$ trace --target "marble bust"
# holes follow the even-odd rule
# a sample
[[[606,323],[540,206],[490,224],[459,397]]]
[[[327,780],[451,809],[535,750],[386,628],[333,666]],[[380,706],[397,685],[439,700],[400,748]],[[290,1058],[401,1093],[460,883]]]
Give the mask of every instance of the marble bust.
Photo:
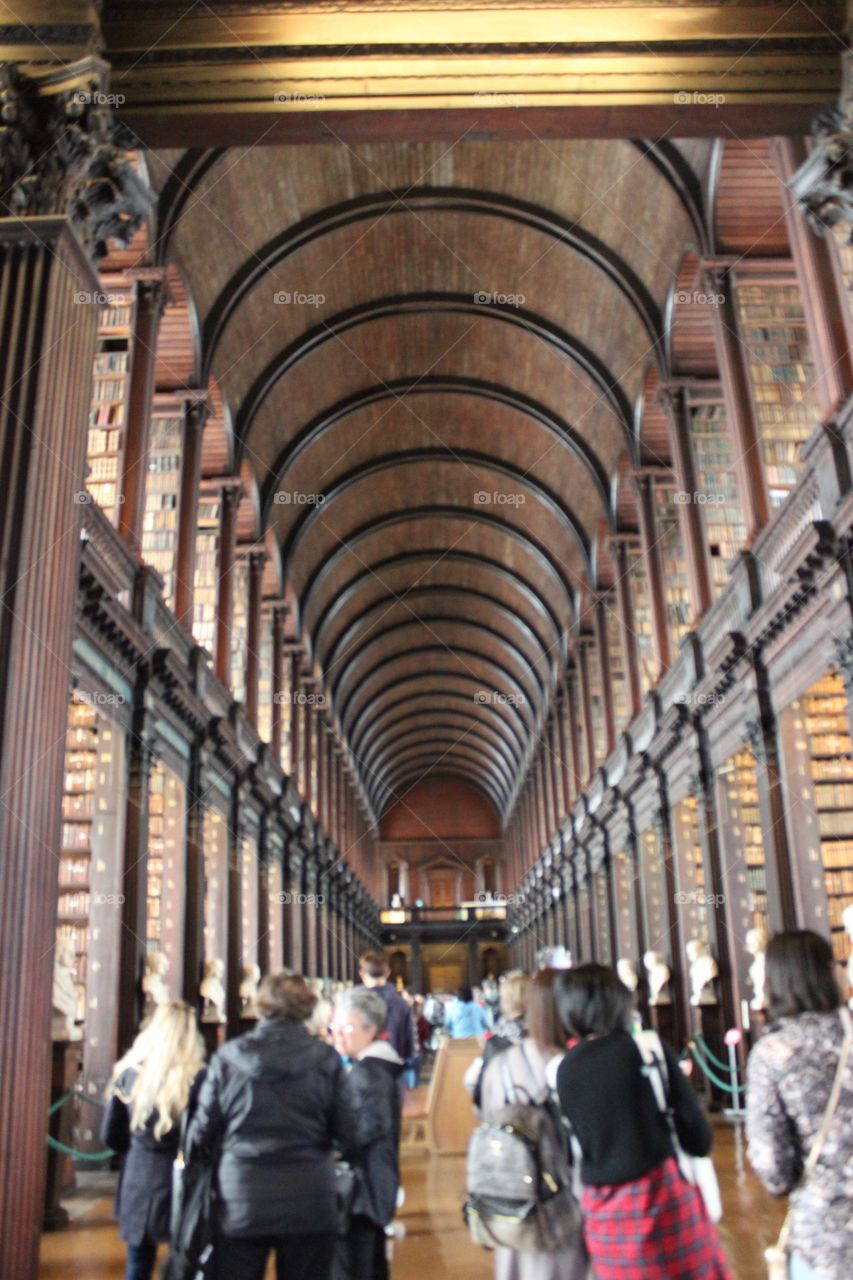
[[[853,941],[853,904],[846,907],[842,913],[842,923],[852,943]],[[847,963],[848,999],[849,1004],[853,1009],[853,949],[852,947]]]
[[[256,1004],[261,973],[259,966],[253,962],[242,965],[242,978],[239,990],[242,1017],[255,1018],[259,1016]]]
[[[618,977],[625,987],[630,991],[636,991],[639,980],[635,962],[627,957],[620,957],[617,961],[616,969]]]
[[[152,1012],[156,1006],[168,1003],[171,998],[170,992],[165,980],[165,976],[169,968],[169,958],[164,952],[153,952],[146,955],[145,970],[141,985],[146,1005],[146,1012]]]
[[[650,950],[645,953],[643,961],[648,976],[650,1005],[655,1005],[668,1002],[668,998],[662,994],[671,977],[671,972],[662,953]]]
[[[746,949],[754,957],[749,969],[749,980],[753,990],[750,1006],[752,1010],[761,1011],[764,1007],[765,955],[768,939],[766,932],[763,928],[753,928],[746,933]]]
[[[204,976],[199,989],[203,1002],[202,1022],[211,1023],[224,1023],[226,1019],[225,1009],[226,1003],[226,995],[222,980],[225,972],[224,962],[218,957],[205,962]]]
[[[76,1041],[82,1039],[82,1031],[76,1024],[78,1005],[78,994],[75,982],[75,966],[76,954],[74,942],[68,938],[61,938],[57,941],[54,970],[52,997],[52,1039]]]
[[[718,966],[705,941],[693,939],[687,942],[686,949],[689,965],[691,988],[690,1002],[692,1006],[715,1003],[714,995],[711,985],[719,973]]]

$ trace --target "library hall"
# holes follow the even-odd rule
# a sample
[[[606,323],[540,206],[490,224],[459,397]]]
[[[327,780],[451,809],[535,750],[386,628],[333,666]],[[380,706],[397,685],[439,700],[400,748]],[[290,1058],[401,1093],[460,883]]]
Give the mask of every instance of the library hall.
[[[0,0],[0,1280],[440,1280],[767,1280],[852,1280],[853,1266],[853,483],[853,3],[831,0]]]

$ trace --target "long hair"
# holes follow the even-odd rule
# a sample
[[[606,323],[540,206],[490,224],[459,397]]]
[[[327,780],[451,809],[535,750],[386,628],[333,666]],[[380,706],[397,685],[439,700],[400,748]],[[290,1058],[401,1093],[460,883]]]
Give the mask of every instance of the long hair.
[[[183,1001],[176,1000],[157,1007],[151,1019],[138,1034],[132,1046],[114,1067],[108,1093],[116,1093],[130,1109],[131,1131],[141,1132],[153,1113],[158,1113],[153,1135],[159,1140],[174,1127],[186,1108],[192,1083],[204,1063],[205,1053],[204,1043],[198,1029],[195,1011]],[[128,1069],[136,1073],[127,1095],[117,1087],[118,1078]]]
[[[765,957],[765,1002],[769,1021],[773,1022],[783,1017],[793,1017],[805,1012],[832,1012],[841,1005],[841,994],[834,973],[834,958],[831,945],[825,938],[809,930],[790,930],[775,935],[768,944]]]

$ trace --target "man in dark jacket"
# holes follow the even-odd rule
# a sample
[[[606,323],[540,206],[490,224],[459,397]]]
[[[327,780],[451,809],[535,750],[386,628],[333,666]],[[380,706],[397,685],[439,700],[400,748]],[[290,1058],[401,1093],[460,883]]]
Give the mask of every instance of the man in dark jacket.
[[[265,977],[256,1002],[262,1019],[256,1029],[226,1044],[211,1060],[188,1136],[189,1159],[217,1157],[217,1236],[214,1249],[217,1280],[263,1280],[270,1249],[276,1250],[278,1280],[327,1280],[333,1263],[336,1223],[336,1192],[332,1150],[334,1146],[353,1159],[360,1149],[357,1116],[344,1066],[334,1048],[311,1036],[304,1025],[317,1000],[301,976],[281,973]]]
[[[388,1040],[404,1063],[415,1056],[413,1015],[408,1004],[388,980],[390,971],[384,956],[380,952],[368,951],[359,958],[359,975],[363,986],[381,996],[387,1008],[386,1022],[382,1038]]]
[[[350,1228],[343,1246],[343,1265],[339,1270],[351,1280],[389,1280],[385,1248],[385,1229],[391,1222],[396,1206],[399,1183],[399,1149],[401,1110],[398,1082],[403,1070],[403,1062],[389,1041],[379,1038],[386,1022],[386,1006],[379,992],[357,987],[346,994],[336,1007],[333,1023],[333,1034],[337,1048],[351,1063],[349,1079],[353,1103],[358,1113],[359,1141],[363,1144],[361,1154],[355,1161],[357,1172],[357,1187],[353,1201]]]

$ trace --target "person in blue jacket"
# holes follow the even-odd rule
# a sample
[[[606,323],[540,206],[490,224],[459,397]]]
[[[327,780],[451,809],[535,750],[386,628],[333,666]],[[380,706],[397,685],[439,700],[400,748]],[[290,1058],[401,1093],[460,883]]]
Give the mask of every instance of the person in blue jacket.
[[[458,988],[456,1000],[450,1005],[447,1015],[445,1028],[452,1039],[461,1039],[485,1035],[492,1025],[491,1017],[487,1009],[475,1002],[471,988],[466,986]]]

